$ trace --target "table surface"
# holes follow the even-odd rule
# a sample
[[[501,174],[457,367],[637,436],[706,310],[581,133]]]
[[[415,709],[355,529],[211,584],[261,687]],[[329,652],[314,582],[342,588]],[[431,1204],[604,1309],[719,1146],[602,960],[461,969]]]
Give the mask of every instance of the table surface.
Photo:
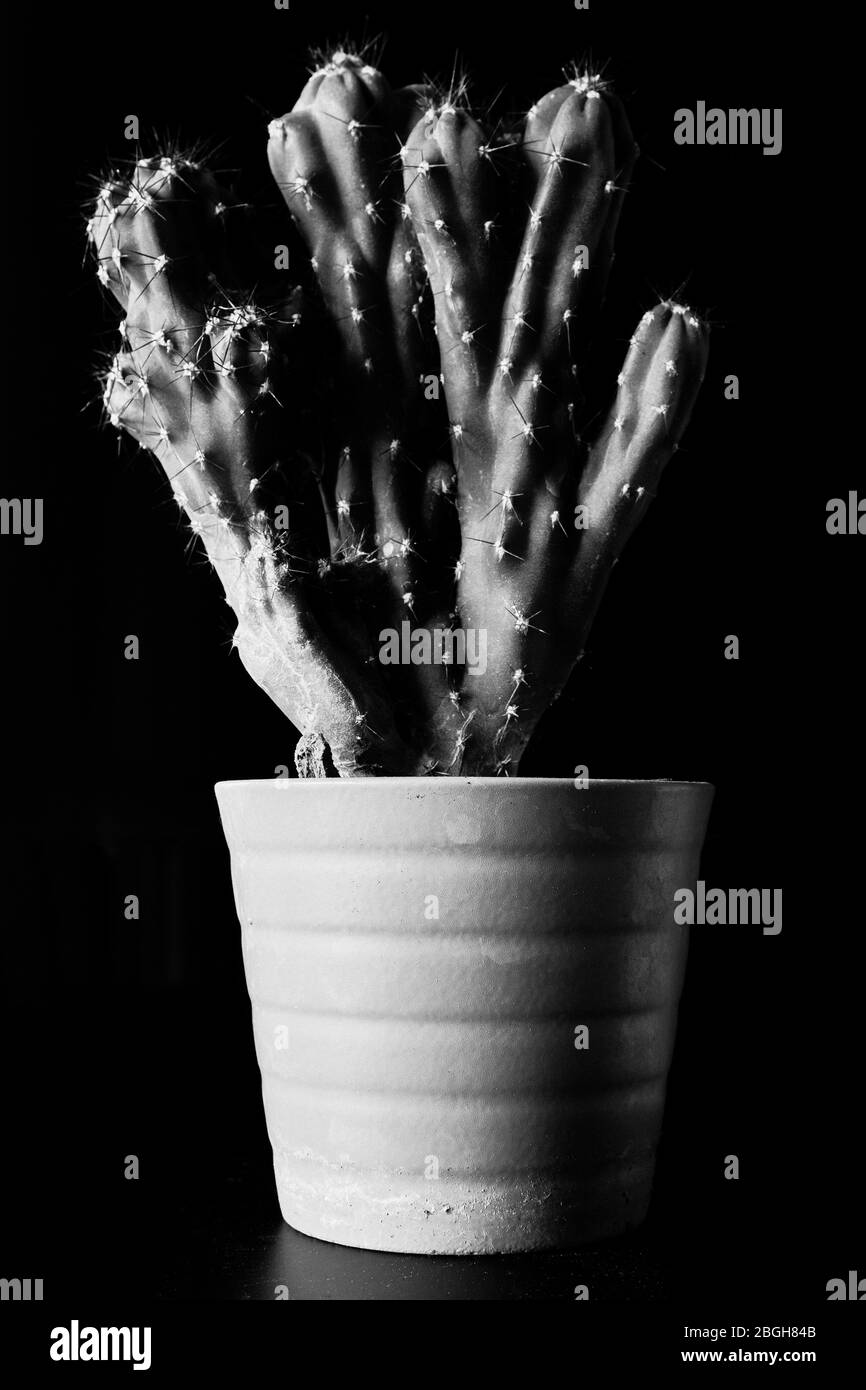
[[[586,1285],[593,1300],[654,1301],[667,1297],[664,1271],[650,1241],[639,1232],[583,1250],[520,1256],[421,1256],[361,1250],[330,1244],[299,1233],[285,1223],[277,1210],[272,1174],[243,1160],[222,1186],[217,1206],[194,1198],[184,1212],[187,1235],[183,1246],[170,1251],[153,1290],[157,1297],[173,1300],[198,1299],[274,1300],[279,1297],[306,1300],[508,1300],[513,1299],[574,1300],[576,1285]]]

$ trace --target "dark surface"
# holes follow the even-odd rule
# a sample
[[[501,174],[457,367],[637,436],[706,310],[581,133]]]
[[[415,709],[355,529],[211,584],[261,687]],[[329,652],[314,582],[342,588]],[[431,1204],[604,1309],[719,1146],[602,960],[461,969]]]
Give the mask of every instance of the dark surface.
[[[144,127],[223,139],[222,167],[243,163],[252,186],[265,178],[263,120],[289,106],[302,82],[306,43],[358,27],[358,6],[293,7],[289,16],[262,5],[224,16],[194,5],[150,6],[149,42],[120,43],[111,17],[95,25],[56,5],[33,16],[51,30],[50,50],[21,29],[16,51],[40,92],[12,145],[9,179],[25,209],[28,250],[41,276],[12,278],[6,385],[20,433],[7,447],[3,495],[47,498],[46,540],[40,549],[3,548],[5,690],[13,697],[4,741],[4,1112],[2,1272],[44,1277],[51,1298],[117,1293],[134,1298],[272,1298],[279,1282],[300,1298],[569,1298],[580,1281],[613,1301],[738,1297],[823,1299],[827,1279],[864,1263],[854,1072],[862,1053],[862,918],[857,667],[860,633],[851,613],[863,541],[825,536],[825,500],[857,486],[851,449],[810,451],[804,437],[811,313],[800,298],[799,213],[784,200],[783,172],[798,155],[791,121],[780,158],[738,149],[675,150],[672,111],[696,101],[786,107],[784,43],[790,8],[758,3],[744,16],[698,14],[693,5],[596,5],[581,17],[565,1],[533,7],[515,29],[505,10],[444,3],[419,15],[370,4],[368,32],[390,31],[385,64],[397,82],[450,68],[455,45],[490,94],[507,82],[523,106],[558,81],[561,64],[587,49],[608,58],[646,157],[622,224],[605,353],[613,372],[638,313],[676,287],[716,322],[709,376],[697,416],[651,514],[619,565],[577,682],[555,708],[524,765],[527,773],[566,775],[581,762],[596,776],[701,778],[719,787],[702,872],[708,884],[784,887],[784,932],[698,930],[693,941],[653,1211],[642,1232],[597,1251],[529,1260],[420,1260],[337,1250],[289,1232],[276,1208],[227,862],[211,787],[216,780],[267,775],[290,760],[295,735],[230,654],[228,613],[206,568],[188,561],[155,467],[97,427],[90,373],[95,351],[116,341],[91,273],[83,275],[80,200],[107,155],[124,155],[123,116],[137,111]],[[50,352],[35,367],[27,344],[36,324],[52,326]],[[720,385],[728,371],[740,375],[742,401],[724,402]],[[142,660],[121,659],[125,634],[140,635]],[[725,634],[741,636],[740,662],[722,660]],[[141,921],[123,920],[125,894],[141,895]],[[727,1153],[741,1156],[740,1182],[722,1180]],[[126,1154],[140,1156],[140,1180],[123,1180]]]
[[[484,1300],[537,1299],[574,1301],[576,1285],[587,1284],[595,1300],[655,1301],[665,1296],[666,1281],[657,1256],[644,1238],[631,1237],[578,1253],[556,1252],[534,1256],[459,1258],[402,1255],[340,1247],[301,1235],[283,1222],[276,1207],[269,1163],[241,1162],[214,1196],[218,1204],[205,1219],[200,1197],[183,1206],[184,1225],[194,1236],[185,1248],[175,1252],[155,1291],[160,1298],[273,1300],[279,1297],[300,1300]]]

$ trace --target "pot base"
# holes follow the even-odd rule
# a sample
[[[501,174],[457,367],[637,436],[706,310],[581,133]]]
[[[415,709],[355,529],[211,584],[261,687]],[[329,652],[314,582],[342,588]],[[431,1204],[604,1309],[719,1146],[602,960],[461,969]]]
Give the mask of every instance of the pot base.
[[[280,1208],[285,1221],[302,1234],[343,1246],[408,1254],[459,1255],[513,1254],[574,1248],[620,1235],[644,1221],[651,1194],[653,1157],[594,1176],[565,1181],[561,1176],[548,1180],[527,1174],[523,1177],[485,1176],[476,1180],[442,1178],[421,1180],[416,1174],[371,1173],[333,1167],[310,1158],[275,1154],[274,1165]]]

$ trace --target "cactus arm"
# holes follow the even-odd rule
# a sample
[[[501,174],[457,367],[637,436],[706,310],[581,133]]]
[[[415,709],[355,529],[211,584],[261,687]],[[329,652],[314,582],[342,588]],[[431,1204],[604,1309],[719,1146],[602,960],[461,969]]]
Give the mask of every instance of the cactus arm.
[[[287,349],[299,317],[290,304],[282,317],[268,317],[251,305],[206,309],[203,296],[209,276],[198,254],[204,240],[199,224],[213,201],[213,183],[193,169],[168,170],[158,161],[138,164],[131,192],[116,184],[100,199],[90,233],[113,293],[127,313],[122,330],[129,349],[116,355],[104,387],[108,418],[154,452],[195,535],[201,539],[239,621],[234,642],[247,669],[303,733],[322,731],[341,774],[416,769],[417,760],[397,733],[388,703],[377,686],[375,663],[347,661],[312,602],[303,576],[312,559],[304,537],[281,534],[272,522],[276,503],[293,504],[292,490],[279,487],[280,453],[270,422],[292,389]]]
[[[393,94],[381,76],[346,54],[310,79],[294,110],[269,126],[269,156],[272,172],[309,247],[315,274],[326,306],[336,325],[345,356],[341,392],[347,437],[337,469],[336,500],[343,524],[342,542],[350,550],[361,550],[381,566],[384,582],[378,629],[398,630],[405,620],[441,625],[450,606],[437,551],[430,551],[421,522],[431,463],[427,438],[441,416],[425,418],[420,381],[433,370],[432,341],[419,333],[412,310],[423,299],[424,279],[419,276],[415,236],[404,215],[394,151],[402,131],[424,99],[423,88]],[[394,672],[395,697],[421,727],[434,727],[447,687],[441,667],[413,666]],[[436,735],[427,760],[437,762]]]
[[[578,504],[585,507],[588,522],[572,564],[564,605],[566,621],[588,631],[611,570],[656,493],[661,474],[679,446],[706,371],[709,346],[708,327],[686,306],[665,302],[643,315],[632,338],[618,382],[617,394],[588,457],[578,493]]]

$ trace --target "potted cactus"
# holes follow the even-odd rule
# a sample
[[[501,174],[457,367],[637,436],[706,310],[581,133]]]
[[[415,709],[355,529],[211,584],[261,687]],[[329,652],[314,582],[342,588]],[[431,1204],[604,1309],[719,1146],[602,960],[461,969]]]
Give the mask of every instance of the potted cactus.
[[[365,57],[340,51],[320,62],[290,113],[269,125],[270,170],[309,252],[307,283],[269,300],[247,216],[202,163],[171,151],[104,180],[87,225],[100,279],[122,306],[121,345],[103,384],[108,419],[155,455],[238,620],[233,642],[247,670],[299,731],[296,778],[220,784],[216,791],[230,852],[281,1211],[300,1231],[345,1244],[402,1251],[468,1253],[562,1247],[621,1231],[642,1219],[649,1199],[687,942],[673,918],[673,892],[694,880],[713,790],[704,784],[519,778],[519,763],[537,723],[575,669],[613,564],[646,511],[687,424],[707,363],[708,328],[687,306],[664,301],[641,316],[605,408],[582,394],[583,367],[598,321],[623,199],[638,152],[623,109],[606,82],[581,69],[535,104],[516,131],[485,129],[461,87],[392,89]]]

